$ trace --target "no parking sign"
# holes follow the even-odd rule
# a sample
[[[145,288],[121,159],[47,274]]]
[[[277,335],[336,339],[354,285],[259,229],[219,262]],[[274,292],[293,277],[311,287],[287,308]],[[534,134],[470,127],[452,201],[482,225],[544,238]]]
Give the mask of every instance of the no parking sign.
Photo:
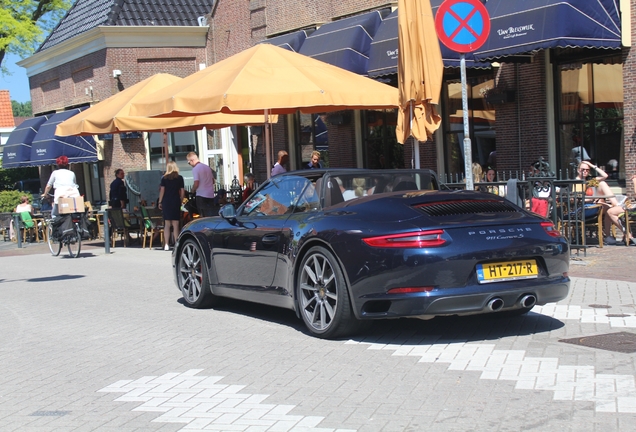
[[[440,5],[435,18],[435,25],[437,34],[441,42],[450,49],[457,52],[462,53],[472,52],[482,46],[487,39],[490,32],[490,20],[488,12],[483,4],[478,0],[446,0]]]

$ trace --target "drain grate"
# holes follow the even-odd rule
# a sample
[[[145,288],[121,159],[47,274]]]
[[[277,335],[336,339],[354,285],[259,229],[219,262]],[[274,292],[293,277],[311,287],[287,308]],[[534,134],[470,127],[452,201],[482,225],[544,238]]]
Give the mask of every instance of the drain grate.
[[[594,304],[590,304],[589,307],[592,308],[604,308],[608,309],[612,307],[609,305]]]
[[[29,415],[32,416],[62,416],[66,415],[70,413],[70,411],[37,411]]]
[[[616,317],[621,318],[628,317],[631,315],[627,314],[606,314],[606,317]]]
[[[561,342],[612,351],[624,353],[636,353],[636,334],[627,332],[617,332],[619,333],[614,333],[592,336],[558,340]]]

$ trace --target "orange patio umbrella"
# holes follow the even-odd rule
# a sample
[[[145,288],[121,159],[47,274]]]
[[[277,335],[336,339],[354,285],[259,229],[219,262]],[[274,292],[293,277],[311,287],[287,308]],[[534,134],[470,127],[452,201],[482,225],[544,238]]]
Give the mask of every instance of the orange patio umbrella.
[[[427,141],[440,124],[441,120],[434,106],[438,104],[442,85],[443,69],[443,62],[438,39],[436,34],[434,17],[429,0],[398,0],[398,83],[400,104],[396,132],[398,142],[403,143],[412,135],[417,141]],[[419,148],[417,143],[415,149],[416,159],[416,167],[419,168]]]
[[[271,114],[291,114],[299,110],[305,113],[313,113],[351,109],[378,109],[398,106],[398,90],[388,85],[303,55],[269,44],[259,44],[212,65],[133,103],[130,114],[142,116],[178,116],[219,112],[247,114],[262,114],[266,111]]]
[[[185,117],[163,118],[151,118],[130,115],[130,105],[137,100],[169,85],[181,81],[182,78],[166,73],[158,73],[104,100],[59,124],[56,129],[56,135],[64,136],[75,135],[89,135],[137,131],[154,132],[169,131],[174,132],[200,129],[206,127],[215,129],[235,125],[252,125],[263,124],[263,117],[258,115],[245,115],[213,114]],[[277,122],[276,117],[270,121]]]
[[[168,162],[168,142],[166,132],[197,130],[204,128],[217,129],[234,125],[250,125],[263,124],[263,116],[249,115],[236,115],[220,113],[176,118],[150,118],[130,115],[130,105],[136,100],[183,79],[167,73],[158,73],[104,100],[84,111],[59,124],[56,128],[56,135],[62,136],[77,135],[89,135],[137,131],[154,132],[163,132],[164,138],[163,155]],[[272,117],[270,121],[276,123],[278,117]]]
[[[133,103],[131,113],[135,115],[148,116],[185,116],[219,112],[239,114],[264,114],[266,130],[266,164],[271,167],[271,159],[268,126],[268,114],[291,114],[299,110],[305,113],[314,113],[352,109],[377,109],[398,107],[398,92],[395,88],[312,58],[268,44],[259,44],[212,65],[187,77],[180,81]]]

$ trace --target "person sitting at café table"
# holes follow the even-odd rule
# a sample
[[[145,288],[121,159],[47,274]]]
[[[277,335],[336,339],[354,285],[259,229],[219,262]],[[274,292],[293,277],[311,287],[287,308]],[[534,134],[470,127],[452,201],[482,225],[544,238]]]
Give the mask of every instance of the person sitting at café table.
[[[501,196],[505,196],[505,190],[503,186],[497,185],[491,185],[487,186],[482,186],[481,189],[482,191],[490,193]],[[486,182],[489,183],[497,182],[497,175],[495,170],[491,167],[489,167],[486,173]]]
[[[598,184],[596,187],[596,195],[598,198],[591,196],[585,199],[585,203],[586,207],[598,204],[602,204],[600,210],[604,212],[603,221],[603,229],[604,243],[610,245],[616,245],[616,240],[611,234],[611,225],[613,224],[623,231],[625,231],[619,219],[619,215],[623,213],[624,209],[619,204],[609,186],[604,180],[608,177],[607,173],[602,169],[595,165],[590,161],[582,161],[579,165],[576,179],[588,181],[595,180]],[[586,218],[593,216],[600,209],[596,208],[585,212]],[[631,237],[630,233],[625,233],[630,244],[634,244],[634,240]],[[593,168],[596,173],[596,178],[590,174]]]
[[[252,173],[248,173],[244,175],[244,188],[242,192],[242,202],[246,201],[249,196],[254,192],[255,188],[255,178],[253,174]]]
[[[28,197],[24,195],[20,197],[20,204],[17,205],[15,209],[15,213],[29,212],[33,217],[33,208],[29,202]]]
[[[20,197],[20,204],[18,204],[14,210],[14,214],[15,213],[29,212],[33,217],[33,209],[31,205],[28,201],[28,197],[24,195]],[[11,239],[14,239],[14,223],[13,218],[10,221],[10,225],[9,230]]]

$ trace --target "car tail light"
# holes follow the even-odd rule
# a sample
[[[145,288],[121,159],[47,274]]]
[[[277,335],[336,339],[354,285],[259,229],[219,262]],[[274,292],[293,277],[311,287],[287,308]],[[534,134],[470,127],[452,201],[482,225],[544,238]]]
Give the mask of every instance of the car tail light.
[[[388,294],[407,294],[412,293],[429,292],[433,291],[434,287],[432,286],[426,286],[422,287],[407,287],[393,288],[389,290],[388,289]]]
[[[397,234],[367,238],[363,239],[366,244],[373,247],[392,248],[419,248],[436,247],[444,245],[447,241],[440,237],[445,232],[442,230],[432,230],[428,231],[421,231],[409,233]]]
[[[540,224],[549,236],[554,237],[561,237],[561,233],[557,230],[552,222],[544,221],[546,222],[541,222]]]

